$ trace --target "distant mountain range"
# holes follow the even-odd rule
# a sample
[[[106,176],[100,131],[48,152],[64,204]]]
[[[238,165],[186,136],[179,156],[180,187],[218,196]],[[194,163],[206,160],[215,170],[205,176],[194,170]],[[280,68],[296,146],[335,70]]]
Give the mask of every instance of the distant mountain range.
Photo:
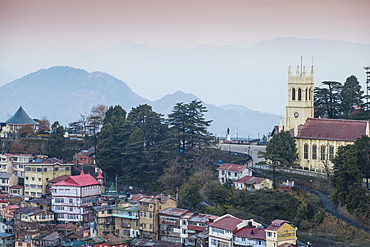
[[[123,81],[119,80],[108,74],[100,72],[88,72],[84,70],[65,66],[59,66],[40,70],[18,79],[0,87],[1,96],[0,99],[0,122],[5,122],[9,117],[13,115],[18,108],[22,106],[31,118],[39,118],[46,116],[51,122],[58,121],[65,126],[71,121],[78,121],[81,114],[88,114],[93,106],[98,104],[113,105],[120,105],[128,112],[134,107],[145,103],[153,106],[155,111],[166,115],[172,111],[174,105],[179,102],[187,103],[195,99],[202,100],[195,95],[178,91],[155,101],[150,101],[134,93]],[[203,105],[207,107],[206,119],[213,120],[210,131],[218,136],[225,136],[226,130],[229,126],[232,136],[245,137],[256,137],[260,134],[261,136],[271,131],[273,126],[277,124],[280,116],[272,114],[259,112],[251,110],[243,106],[231,105],[227,105],[219,107],[203,102]]]
[[[14,75],[13,80],[31,72],[57,65],[66,65],[90,71],[101,71],[109,74],[127,83],[134,92],[145,98],[153,101],[177,91],[187,92],[196,95],[204,101],[218,106],[229,104],[244,105],[251,109],[276,114],[284,114],[287,101],[287,71],[290,64],[295,72],[296,66],[301,64],[301,56],[305,67],[309,67],[313,64],[315,68],[315,85],[319,86],[322,81],[329,80],[344,82],[348,76],[355,75],[359,80],[365,90],[365,75],[364,66],[370,66],[370,44],[360,44],[328,40],[304,39],[289,37],[284,37],[259,42],[252,46],[246,47],[200,45],[191,49],[161,49],[145,44],[140,44],[130,41],[125,41],[105,50],[91,51],[83,54],[78,52],[62,54],[56,55],[47,50],[38,52],[36,57],[18,51],[8,55],[9,59],[0,70],[0,87],[2,82],[10,82],[9,78]]]

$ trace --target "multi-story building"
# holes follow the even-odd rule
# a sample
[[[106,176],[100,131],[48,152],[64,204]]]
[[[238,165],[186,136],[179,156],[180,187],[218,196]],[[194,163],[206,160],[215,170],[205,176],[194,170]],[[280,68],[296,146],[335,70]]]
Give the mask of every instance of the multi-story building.
[[[183,209],[175,208],[168,208],[159,212],[159,236],[160,240],[173,242],[176,243],[184,243],[186,236],[186,223],[180,219],[186,215],[190,216],[191,212],[187,210]]]
[[[4,173],[0,173],[0,193],[9,193],[10,191],[9,187],[14,186],[12,185],[17,185],[18,181],[18,177],[12,173],[8,173],[2,172]]]
[[[144,197],[139,200],[139,210],[140,218],[139,222],[141,229],[140,237],[143,237],[155,239],[158,239],[159,213],[162,210],[169,208],[177,208],[177,201],[171,197],[162,195],[158,195],[154,197]]]
[[[116,207],[113,208],[113,215],[115,219],[115,223],[116,235],[122,237],[131,238],[140,237],[139,214],[139,204],[136,202],[126,200],[116,200]]]
[[[24,182],[24,164],[27,163],[31,162],[33,160],[34,156],[29,154],[17,154],[5,153],[1,153],[0,156],[0,172],[3,172],[12,173],[18,177],[18,184],[23,186]]]
[[[51,188],[52,198],[52,209],[56,214],[57,221],[67,223],[71,222],[78,223],[78,222],[86,224],[93,220],[93,213],[92,206],[96,205],[101,193],[101,188],[102,184],[89,174],[85,174],[83,170],[82,170],[80,175],[76,176],[71,176],[67,179],[53,184]]]
[[[116,205],[102,205],[104,206],[99,206],[93,207],[93,208],[95,215],[95,224],[94,229],[95,227],[98,236],[103,236],[109,234],[115,234],[115,218],[113,215],[113,209]]]
[[[235,232],[240,229],[246,226],[251,227],[261,227],[261,225],[253,220],[244,220],[240,219],[228,214],[220,217],[213,222],[209,224],[209,247],[228,247],[233,246],[233,237]]]
[[[33,246],[32,239],[39,234],[43,234],[49,231],[52,231],[55,225],[54,217],[54,213],[51,211],[34,207],[24,207],[18,209],[14,211],[14,222],[13,231],[16,235],[16,241],[15,246],[24,247],[28,247]]]
[[[224,163],[217,169],[219,172],[219,179],[221,184],[222,184],[226,183],[229,179],[231,181],[235,181],[243,177],[248,176],[252,176],[252,170],[251,168],[244,165],[240,165],[234,164]]]
[[[6,233],[0,233],[0,246],[3,247],[12,247],[16,246],[14,245],[15,241],[15,236],[14,234]]]
[[[192,214],[188,214],[183,217],[181,217],[182,224],[181,224],[184,237],[186,238],[184,242],[186,246],[203,246],[207,243],[208,239],[208,237],[206,233],[208,233],[208,224],[213,222],[219,217],[217,216],[205,214],[193,213]]]
[[[296,228],[291,225],[290,225],[288,221],[276,219],[272,222],[270,226],[265,229],[266,233],[266,247],[275,247],[280,246],[284,244],[294,244],[295,246],[297,239],[296,234],[297,228]]]
[[[24,191],[24,195],[30,197],[41,197],[41,195],[49,193],[47,186],[48,184],[48,180],[64,175],[71,175],[71,172],[73,164],[69,163],[70,164],[64,164],[59,160],[55,158],[40,158],[24,164],[25,172],[25,177],[24,184],[25,186]]]

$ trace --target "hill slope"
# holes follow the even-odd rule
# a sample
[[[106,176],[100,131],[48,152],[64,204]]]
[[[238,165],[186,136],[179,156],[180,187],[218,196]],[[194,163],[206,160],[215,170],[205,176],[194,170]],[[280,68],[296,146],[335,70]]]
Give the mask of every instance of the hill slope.
[[[113,105],[119,104],[128,112],[134,107],[146,103],[152,105],[155,111],[166,115],[171,112],[174,105],[179,102],[183,102],[187,103],[194,99],[201,100],[196,96],[192,94],[187,94],[179,91],[152,102],[136,94],[123,82],[107,74],[99,72],[94,72],[90,73],[85,70],[62,66],[39,70],[5,85],[0,88],[2,95],[0,99],[0,122],[5,122],[21,105],[32,118],[40,118],[45,115],[51,122],[58,121],[64,126],[67,122],[79,120],[81,114],[88,114],[93,106],[98,104]],[[265,134],[271,130],[273,125],[278,123],[279,116],[250,110],[242,106],[228,106],[220,107],[202,102],[209,109],[206,118],[214,121],[209,131],[220,136],[224,136],[226,130],[229,126],[232,136],[247,137],[248,135],[256,137],[258,133]]]

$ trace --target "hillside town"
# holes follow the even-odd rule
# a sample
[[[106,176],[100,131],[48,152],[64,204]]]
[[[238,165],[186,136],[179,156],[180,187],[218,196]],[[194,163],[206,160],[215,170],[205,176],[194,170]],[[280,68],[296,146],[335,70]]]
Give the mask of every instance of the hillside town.
[[[159,193],[148,193],[139,187],[118,184],[119,167],[109,167],[115,157],[108,158],[108,165],[104,165],[104,158],[97,162],[97,147],[103,150],[104,124],[112,117],[121,110],[117,108],[109,108],[97,143],[94,138],[100,127],[93,125],[92,130],[84,135],[73,131],[65,131],[63,127],[53,126],[54,134],[60,129],[63,138],[76,139],[91,138],[93,145],[86,149],[76,150],[71,161],[65,161],[58,157],[40,153],[4,152],[0,153],[0,206],[1,210],[0,233],[0,245],[6,247],[77,246],[93,247],[172,246],[275,247],[312,246],[309,241],[302,243],[297,236],[300,227],[283,218],[275,218],[267,224],[255,218],[240,217],[226,212],[226,203],[219,207],[207,200],[190,198],[195,195],[202,196],[187,189],[185,196],[177,186],[173,194]],[[245,153],[240,164],[220,161],[212,163],[212,173],[216,174],[217,185],[225,192],[236,194],[239,190],[254,193],[261,191],[273,191],[279,195],[291,194],[296,190],[294,181],[290,179],[277,184],[275,169],[308,172],[310,176],[335,177],[334,159],[338,154],[341,147],[356,143],[359,138],[370,137],[369,121],[359,120],[314,118],[314,67],[311,68],[310,75],[306,75],[306,68],[298,66],[295,74],[288,68],[288,101],[284,123],[274,126],[267,142],[264,166],[273,168],[273,178],[253,167],[253,157]],[[37,133],[41,122],[33,120],[20,105],[13,116],[1,123],[0,138],[12,144],[10,150],[15,150],[21,138],[33,140],[47,139],[49,144],[53,137],[47,134],[32,135],[28,133]],[[298,148],[289,157],[279,158],[270,149],[274,147],[274,142],[285,135]],[[193,201],[198,205],[205,205],[212,208],[217,214],[199,212]],[[309,220],[307,211],[302,217],[307,221],[299,219],[294,221],[306,228]],[[218,142],[232,143],[228,131],[226,137]],[[177,155],[186,155],[186,146],[181,146]],[[277,163],[295,163],[295,167],[286,165],[278,167]],[[173,161],[175,173],[182,173]],[[217,192],[219,200],[228,195]],[[175,182],[182,177],[176,177],[166,184]],[[188,106],[193,104],[199,107],[199,102],[193,101]],[[137,177],[137,185],[144,183]],[[279,144],[288,149],[288,144]],[[167,181],[163,174],[160,179]],[[300,207],[308,207],[303,202]],[[205,174],[206,168],[199,174]],[[141,171],[140,177],[147,171]],[[109,146],[108,153],[113,152]],[[353,211],[362,209],[354,207]],[[322,215],[319,211],[315,217]],[[91,117],[95,122],[98,118]],[[229,156],[234,156],[229,150]],[[350,204],[346,207],[351,210]],[[364,204],[356,202],[360,206]]]

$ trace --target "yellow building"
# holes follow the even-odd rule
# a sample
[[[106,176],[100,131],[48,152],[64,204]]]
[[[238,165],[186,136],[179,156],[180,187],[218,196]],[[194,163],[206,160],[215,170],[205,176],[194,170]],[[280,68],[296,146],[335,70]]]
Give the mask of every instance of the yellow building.
[[[298,158],[297,162],[303,169],[327,174],[332,171],[333,166],[332,161],[336,153],[338,147],[345,145],[352,144],[363,135],[369,136],[369,123],[366,121],[338,119],[328,119],[314,118],[314,70],[312,65],[310,76],[306,75],[306,69],[298,67],[294,76],[289,65],[288,76],[288,103],[286,107],[285,123],[284,128],[280,122],[278,130],[283,130],[290,131],[291,135],[296,139]]]
[[[47,158],[43,159],[37,159],[32,162],[24,164],[25,173],[24,186],[25,186],[24,191],[24,196],[35,197],[40,197],[41,195],[49,193],[47,190],[48,180],[64,175],[71,175],[71,172],[73,164],[64,164],[59,160],[55,158]]]
[[[288,243],[289,244],[296,244],[297,239],[296,234],[297,228],[293,227],[292,225],[288,224],[289,222],[284,220],[280,220],[278,219],[273,221],[271,225],[265,230],[266,234],[266,247],[276,247],[280,245]]]
[[[168,208],[177,208],[177,201],[171,197],[162,195],[157,195],[156,197],[150,198],[143,198],[139,200],[139,221],[141,233],[140,235],[141,237],[150,238],[158,240],[159,222],[159,212]]]

